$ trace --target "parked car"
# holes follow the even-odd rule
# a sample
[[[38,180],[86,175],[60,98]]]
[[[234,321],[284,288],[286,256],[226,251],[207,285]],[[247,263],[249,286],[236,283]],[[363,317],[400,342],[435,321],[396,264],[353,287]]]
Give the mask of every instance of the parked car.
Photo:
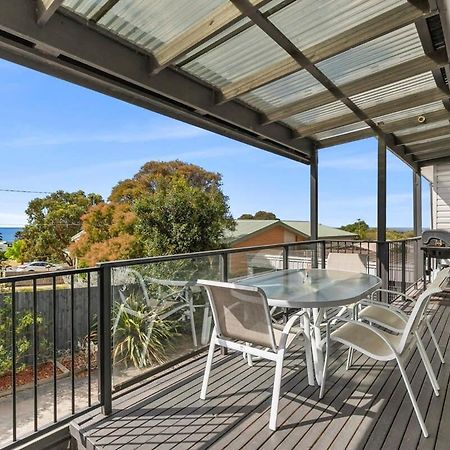
[[[65,267],[44,261],[33,261],[28,263],[23,264],[11,269],[17,272],[41,272],[54,271],[59,270]]]

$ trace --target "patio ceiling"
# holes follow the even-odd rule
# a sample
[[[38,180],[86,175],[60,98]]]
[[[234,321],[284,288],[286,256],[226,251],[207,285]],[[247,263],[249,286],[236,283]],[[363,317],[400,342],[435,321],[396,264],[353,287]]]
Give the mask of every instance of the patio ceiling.
[[[0,56],[237,139],[308,164],[313,150],[374,136],[381,137],[393,152],[414,168],[443,161],[450,153],[450,94],[447,77],[449,59],[446,46],[450,45],[449,14],[442,0],[322,0],[176,0],[0,0]]]

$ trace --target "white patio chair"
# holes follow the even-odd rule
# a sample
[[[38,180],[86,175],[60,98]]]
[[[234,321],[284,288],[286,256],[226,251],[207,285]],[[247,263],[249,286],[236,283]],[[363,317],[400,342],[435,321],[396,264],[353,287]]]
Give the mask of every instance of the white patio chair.
[[[319,398],[323,398],[326,381],[330,342],[332,341],[340,343],[369,357],[381,361],[388,361],[395,360],[399,368],[424,436],[428,437],[428,432],[406,373],[404,363],[415,343],[424,352],[423,345],[418,330],[427,307],[430,296],[440,291],[437,287],[429,287],[419,298],[415,304],[402,333],[397,336],[363,322],[342,318],[331,318],[326,325],[326,350],[323,375]],[[330,321],[344,322],[345,323],[330,334]],[[429,361],[425,354],[423,361],[428,372]],[[439,392],[433,382],[434,393],[439,396]]]
[[[336,270],[349,272],[356,273],[367,273],[367,269],[368,259],[367,255],[361,255],[357,253],[329,253],[327,260],[326,268],[330,270]],[[343,315],[348,311],[354,308],[355,304],[352,304],[343,306],[337,314],[337,318]]]
[[[381,291],[393,294],[400,297],[414,305],[416,300],[405,294],[390,290],[380,289],[371,294],[371,300],[363,300],[359,303],[364,307],[358,314],[359,318],[368,322],[382,327],[394,333],[399,334],[403,332],[408,320],[408,315],[400,308],[394,305],[381,302],[373,299],[376,293]],[[446,282],[450,276],[450,268],[444,268],[438,273],[433,281],[429,286],[436,288],[442,291]],[[442,364],[446,363],[431,325],[428,314],[425,313],[423,323],[427,327],[436,350]]]
[[[206,364],[200,398],[204,400],[206,396],[209,377],[216,345],[276,362],[269,426],[270,430],[276,430],[277,415],[284,357],[286,350],[296,337],[303,333],[302,327],[292,327],[302,316],[304,312],[299,312],[290,317],[286,324],[282,327],[272,322],[266,296],[260,288],[229,283],[202,280],[198,280],[198,284],[206,289],[211,307],[215,325],[212,335]],[[305,345],[306,360],[308,367],[312,368],[311,346],[303,334]]]

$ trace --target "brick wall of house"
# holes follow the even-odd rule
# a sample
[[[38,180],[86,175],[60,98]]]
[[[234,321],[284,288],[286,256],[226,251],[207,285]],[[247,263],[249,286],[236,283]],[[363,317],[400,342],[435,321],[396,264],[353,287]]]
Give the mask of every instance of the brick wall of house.
[[[241,248],[245,247],[267,245],[290,242],[300,242],[307,239],[302,235],[294,233],[281,226],[276,226],[271,228],[232,245],[233,248]],[[247,275],[247,253],[229,255],[229,273],[230,277],[237,276]],[[263,253],[266,254],[272,253],[275,254],[281,254],[281,250],[274,249],[269,251],[264,249]]]

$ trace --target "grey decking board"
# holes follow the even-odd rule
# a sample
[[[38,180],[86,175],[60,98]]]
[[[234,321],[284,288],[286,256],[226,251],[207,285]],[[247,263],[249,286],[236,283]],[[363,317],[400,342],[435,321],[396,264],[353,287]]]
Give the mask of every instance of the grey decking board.
[[[158,408],[164,405],[179,403],[183,401],[190,402],[193,395],[199,392],[199,378],[197,377],[189,380],[189,382],[180,389],[169,393],[165,391],[152,399],[152,395],[145,397],[138,403],[143,406],[147,406],[150,400],[153,408]],[[149,421],[145,417],[146,412],[144,408],[135,406],[127,409],[127,414],[123,415],[122,422],[116,421],[115,426],[119,428],[119,434],[121,427],[131,424],[143,416],[144,421]],[[232,374],[236,363],[231,356],[228,357],[219,359],[224,363],[221,367],[224,374]],[[221,382],[220,377],[212,375],[211,380],[211,385],[213,386]],[[96,435],[95,438],[98,442],[102,441]],[[112,433],[107,433],[104,438],[106,438]],[[138,411],[134,417],[133,414],[136,411]],[[165,420],[160,418],[154,420]],[[160,414],[164,413],[161,409]],[[157,417],[156,413],[153,418]],[[113,440],[114,439],[110,439],[112,444]],[[136,428],[132,426],[131,429]]]
[[[265,442],[267,436],[274,434],[268,428],[267,416],[260,412],[254,417],[240,423],[229,433],[222,437],[213,447],[218,449],[227,448],[231,446],[237,447],[249,441],[251,441],[254,448],[260,447],[259,441]],[[288,396],[295,395],[294,400],[306,392],[308,401],[318,390],[318,386],[309,386],[306,379],[303,384],[301,383],[294,384],[289,390]],[[296,402],[289,400],[288,402],[285,395],[280,400],[279,423],[282,430],[285,419],[291,415],[290,407],[301,406],[303,402]],[[332,373],[339,369],[340,363],[336,364],[334,359],[330,365]],[[239,440],[245,434],[246,442]],[[338,356],[345,357],[342,351]],[[238,443],[235,439],[239,439]]]
[[[406,411],[406,416],[396,422],[402,441],[398,433],[394,434],[396,444],[400,443],[404,450],[418,442],[420,449],[433,448],[433,435],[436,431],[435,419],[450,421],[450,394],[448,384],[450,373],[449,361],[442,367],[436,366],[438,356],[434,351],[432,359],[433,368],[439,369],[438,378],[441,384],[441,397],[434,398],[423,369],[411,370],[412,366],[407,369],[420,404],[429,409],[425,420],[430,429],[430,438],[423,440],[417,433],[418,424],[415,415],[411,415],[412,408],[405,399],[406,391],[400,378],[396,379],[396,371],[379,374],[373,368],[362,376],[351,377],[345,387],[333,396],[333,405],[339,409],[329,417],[322,411],[312,413],[317,400],[317,388],[310,388],[306,382],[306,371],[303,367],[297,372],[299,380],[286,371],[283,394],[280,403],[280,430],[272,435],[283,434],[283,438],[267,439],[268,410],[270,406],[270,391],[253,393],[249,392],[240,397],[233,395],[229,402],[225,397],[212,409],[223,407],[230,411],[227,424],[222,424],[220,415],[216,417],[196,413],[180,416],[180,411],[169,414],[158,412],[163,424],[163,442],[157,449],[219,448],[236,449],[244,442],[247,448],[253,448],[252,443],[266,443],[266,448],[276,448],[269,445],[281,441],[280,449],[284,449],[283,442],[287,432],[289,447],[295,445],[306,449],[311,442],[319,449],[332,448],[348,442],[348,449],[359,449],[367,439],[363,439],[367,433],[371,435],[380,430],[384,441],[392,435],[395,429],[388,420],[383,427],[374,428],[374,423],[378,418],[371,417],[377,410],[377,400],[382,403],[380,419],[396,417],[388,410],[402,408]],[[190,383],[190,390],[200,386],[205,360],[199,357],[196,362],[186,364],[182,370],[186,383],[175,384],[172,391],[172,380],[163,380],[164,389],[159,393],[157,384],[148,383],[148,391],[144,388],[128,393],[121,399],[121,403],[135,412],[124,411],[124,416],[137,423],[137,415],[141,413],[139,406],[143,409],[157,407],[152,400],[157,396],[162,404],[168,396],[174,401],[181,395],[186,395],[185,385]],[[157,448],[146,441],[147,437],[137,435],[143,428],[134,429],[134,443],[116,434],[118,441],[103,447],[107,450],[124,450]],[[441,347],[449,346],[450,308],[441,306],[433,318],[433,327],[438,328]],[[368,382],[368,393],[375,397],[367,406],[370,410],[361,418],[352,412],[366,405],[367,395],[346,401],[345,394],[350,395],[350,388],[363,392]],[[252,387],[260,376],[257,367],[247,370],[239,356],[230,366],[240,372],[245,369]],[[449,441],[448,428],[444,422],[438,435],[437,448],[442,444],[447,449]],[[306,417],[307,425],[303,427],[283,428],[284,424],[289,426],[300,417]],[[388,400],[400,386],[403,393],[394,405]],[[336,364],[336,370],[345,370],[337,366],[346,358],[333,353],[331,360]],[[339,433],[338,421],[333,421],[332,417],[341,417],[341,413],[345,414],[342,424],[344,429]],[[273,375],[273,367],[269,366],[263,372],[269,381]],[[187,398],[186,409],[196,406],[196,398]],[[225,381],[226,388],[233,394],[234,380]],[[122,424],[114,414],[107,419],[117,425]],[[178,437],[169,434],[171,429],[180,432]],[[147,410],[147,415],[153,417],[158,411]],[[89,444],[96,444],[95,434]],[[428,338],[428,355],[432,355]],[[122,427],[122,435],[130,429]],[[326,432],[335,436],[330,446],[331,437]],[[112,425],[102,422],[102,426]],[[81,434],[86,433],[82,426]],[[140,404],[135,400],[143,400]],[[196,366],[194,371],[191,364]]]
[[[364,419],[358,432],[363,431],[365,437],[361,441],[361,447],[375,448],[379,448],[383,445],[385,437],[384,431],[388,430],[391,425],[399,406],[398,401],[402,400],[404,395],[407,395],[399,370],[394,370],[379,395],[379,397],[385,400],[379,404],[380,407],[377,411],[377,420],[370,419],[368,420]],[[444,309],[445,317],[448,317],[448,311]],[[407,368],[407,373],[411,378],[411,371]],[[437,322],[441,322],[441,317],[439,317]],[[433,324],[436,325],[436,320]],[[415,360],[417,362],[417,355]]]
[[[427,441],[435,441],[436,437],[437,428],[433,427],[433,421],[430,412],[430,406],[435,395],[430,382],[422,364],[421,368],[425,374],[421,389],[416,395],[419,407],[424,415],[425,422],[430,431],[430,435]],[[420,440],[421,432],[417,424],[417,419],[411,406],[409,420],[406,424],[401,442],[399,442],[399,448],[405,450],[412,448],[416,448]],[[439,397],[445,395],[448,379],[443,378],[443,373],[442,368],[446,366],[441,364],[439,357],[430,337],[427,352],[441,388]],[[449,316],[447,315],[446,320],[440,320],[436,329],[436,337],[441,344],[442,350],[445,356],[450,336],[448,325]],[[441,404],[439,403],[437,409],[441,409]],[[426,336],[430,335],[426,332]]]
[[[398,370],[393,372],[386,384],[387,395],[383,409],[369,435],[368,433],[367,439],[364,445],[369,449],[378,449],[382,447],[389,431],[406,396],[408,395],[399,371]],[[421,366],[420,358],[417,350],[408,363],[406,369],[410,382],[412,382],[416,372]],[[439,316],[439,322],[446,319]],[[407,409],[410,405],[405,403]],[[403,431],[398,427],[399,432]],[[416,387],[415,393],[418,392]]]

